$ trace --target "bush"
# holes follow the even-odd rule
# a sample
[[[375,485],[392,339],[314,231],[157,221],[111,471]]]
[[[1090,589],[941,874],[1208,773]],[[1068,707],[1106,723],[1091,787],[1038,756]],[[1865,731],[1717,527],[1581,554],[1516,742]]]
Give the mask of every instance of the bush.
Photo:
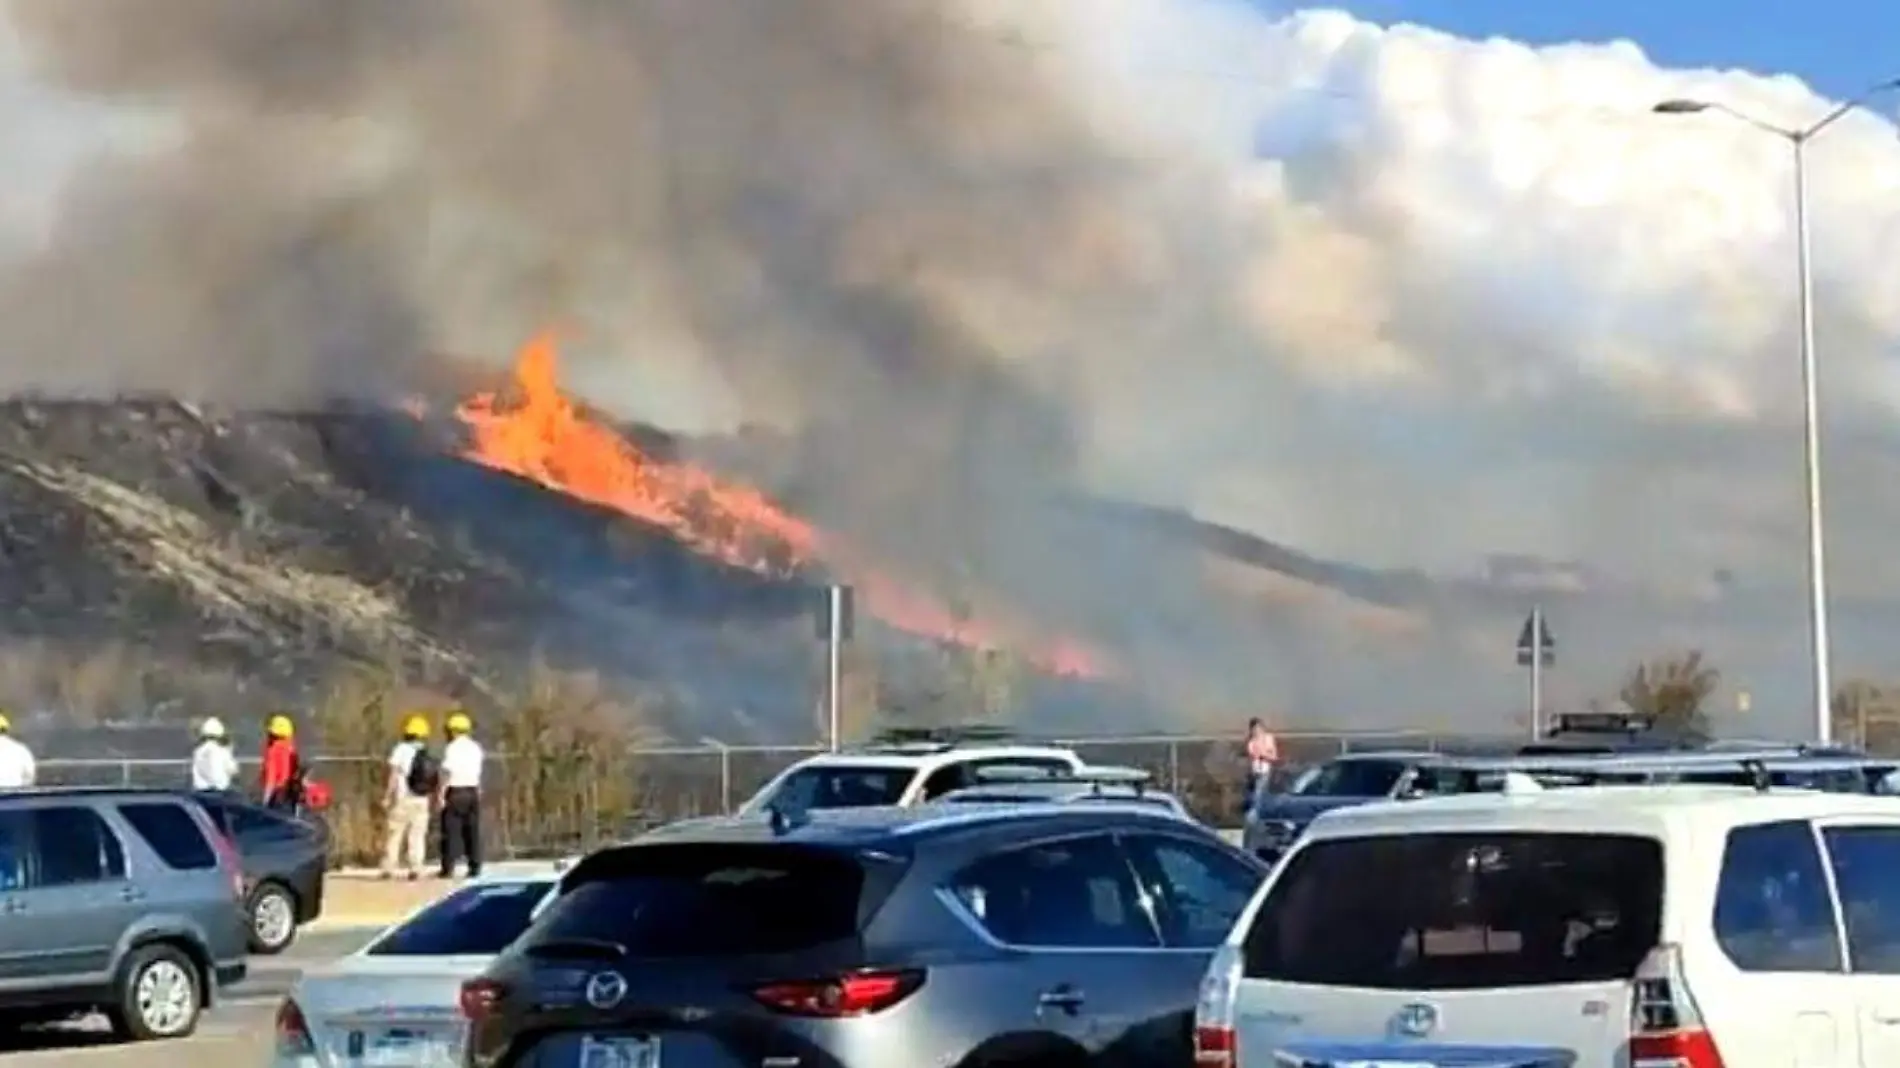
[[[409,683],[397,671],[357,669],[340,677],[314,706],[306,730],[306,748],[323,753],[369,755],[319,758],[312,774],[330,785],[334,796],[328,816],[334,840],[333,862],[342,865],[375,865],[381,860],[388,770],[381,756],[398,740],[402,722],[411,715],[424,715],[437,733],[432,742],[439,753],[441,724],[451,711],[463,708],[475,722],[475,736],[489,753],[484,785],[484,839],[490,856],[511,856],[527,850],[580,850],[625,836],[646,800],[636,747],[653,739],[647,705],[609,696],[594,676],[535,666],[518,694],[458,699],[442,691]]]

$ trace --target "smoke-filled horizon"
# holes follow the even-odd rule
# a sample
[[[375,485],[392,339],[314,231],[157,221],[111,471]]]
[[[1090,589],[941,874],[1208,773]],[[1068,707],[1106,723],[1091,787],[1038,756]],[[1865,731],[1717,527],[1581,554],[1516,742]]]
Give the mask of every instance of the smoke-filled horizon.
[[[432,351],[505,351],[551,318],[571,324],[572,381],[596,404],[678,428],[770,422],[803,431],[794,474],[818,518],[887,556],[1028,597],[1032,610],[1145,632],[1205,614],[1191,575],[1127,578],[1144,545],[1117,544],[1049,505],[1080,485],[1188,508],[1324,555],[1382,565],[1468,568],[1489,551],[1527,551],[1687,585],[1723,568],[1752,584],[1799,575],[1801,503],[1787,146],[1738,123],[1648,115],[1658,98],[1702,95],[1793,124],[1828,106],[1790,78],[1658,70],[1630,44],[1529,47],[1363,24],[1335,11],[1272,18],[1231,0],[720,0],[417,0],[166,0],[11,0],[35,87],[160,117],[138,149],[72,169],[45,244],[0,285],[0,347],[35,357],[0,373],[0,384],[97,392],[142,389],[267,402],[404,390]],[[1886,354],[1900,325],[1900,150],[1889,122],[1857,113],[1813,148],[1815,226],[1830,427],[1836,582],[1893,589],[1894,385]]]

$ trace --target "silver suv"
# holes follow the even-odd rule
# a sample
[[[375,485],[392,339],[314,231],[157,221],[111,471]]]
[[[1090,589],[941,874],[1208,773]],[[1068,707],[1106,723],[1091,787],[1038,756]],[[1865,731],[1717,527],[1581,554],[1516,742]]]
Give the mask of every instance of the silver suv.
[[[243,882],[237,855],[197,802],[176,793],[131,790],[43,789],[0,793],[0,1027],[12,1028],[57,1020],[95,1010],[103,1011],[119,1035],[129,1039],[175,1038],[190,1034],[220,987],[244,978],[248,929],[243,908]]]
[[[1037,1068],[1091,1064],[1188,1064],[1196,988],[1214,953],[1267,870],[1202,827],[1145,805],[1103,804],[947,805],[820,811],[805,817],[695,822],[591,855],[565,876],[559,895],[523,938],[462,989],[470,1068],[735,1068],[774,1064],[810,1068],[890,1068],[901,1065]]]

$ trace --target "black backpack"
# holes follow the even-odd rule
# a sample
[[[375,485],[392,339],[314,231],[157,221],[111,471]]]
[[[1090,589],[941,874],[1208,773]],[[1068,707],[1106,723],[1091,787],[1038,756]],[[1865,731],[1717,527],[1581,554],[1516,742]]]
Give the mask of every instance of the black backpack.
[[[427,748],[419,745],[409,765],[406,781],[408,791],[414,796],[431,796],[435,791],[439,776],[439,768],[437,760]]]

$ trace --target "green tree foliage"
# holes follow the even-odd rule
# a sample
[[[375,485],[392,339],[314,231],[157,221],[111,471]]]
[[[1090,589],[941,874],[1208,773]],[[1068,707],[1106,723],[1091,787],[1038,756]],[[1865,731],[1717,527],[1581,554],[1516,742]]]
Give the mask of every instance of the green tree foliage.
[[[1706,705],[1720,683],[1720,673],[1707,663],[1700,650],[1645,661],[1631,669],[1619,691],[1619,697],[1631,712],[1651,718],[1657,730],[1668,732],[1687,740],[1705,740],[1711,736]]]

